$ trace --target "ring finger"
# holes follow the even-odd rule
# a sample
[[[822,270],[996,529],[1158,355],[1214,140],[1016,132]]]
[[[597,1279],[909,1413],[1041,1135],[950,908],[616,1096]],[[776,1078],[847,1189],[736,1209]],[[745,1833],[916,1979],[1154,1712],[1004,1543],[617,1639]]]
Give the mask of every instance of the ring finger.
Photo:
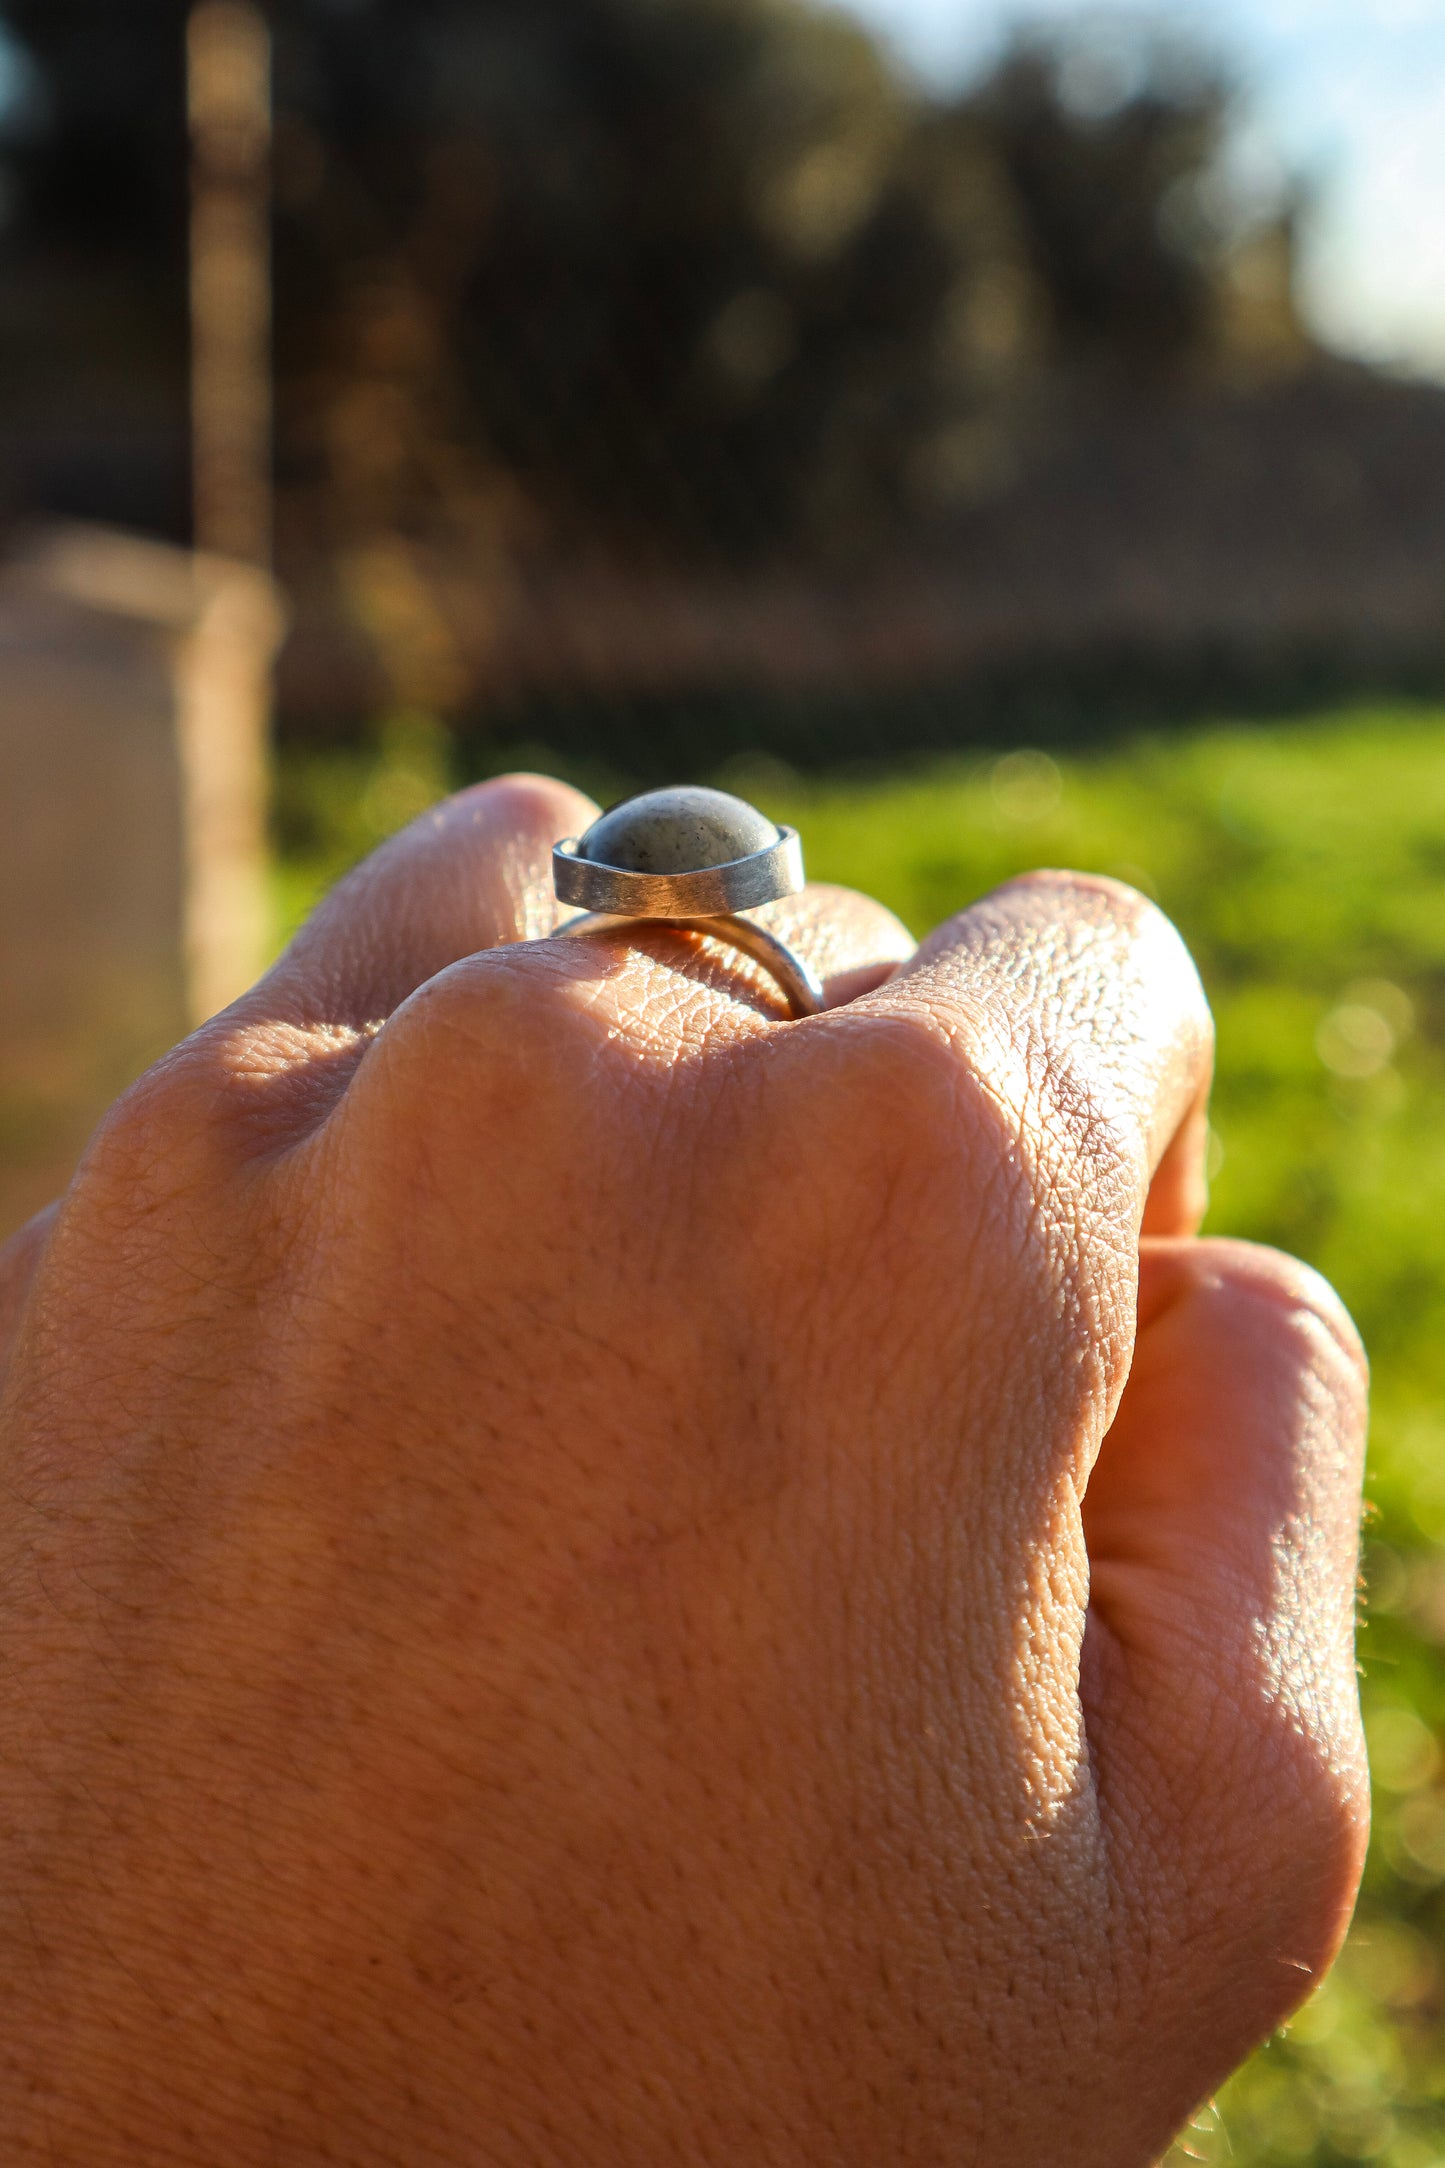
[[[536,776],[511,776],[464,792],[423,816],[381,848],[325,901],[272,972],[215,1028],[229,1033],[260,1028],[301,1035],[300,1055],[314,1051],[340,1083],[376,1028],[425,983],[477,953],[551,936],[565,914],[553,894],[552,851],[557,840],[582,832],[597,815],[593,803],[565,786]],[[880,986],[913,952],[915,944],[899,920],[872,899],[839,888],[815,886],[755,914],[822,979],[829,1008]],[[674,997],[679,975],[693,983],[696,999],[750,1007],[771,1022],[780,1014],[777,990],[767,972],[723,939],[706,940],[661,926],[618,930],[607,974],[618,1011],[640,1014]]]

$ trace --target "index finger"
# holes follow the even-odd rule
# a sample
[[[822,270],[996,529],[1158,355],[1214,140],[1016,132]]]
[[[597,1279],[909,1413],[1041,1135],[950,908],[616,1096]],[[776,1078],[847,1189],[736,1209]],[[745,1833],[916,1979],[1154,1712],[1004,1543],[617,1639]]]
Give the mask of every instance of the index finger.
[[[0,1386],[9,1359],[27,1297],[55,1223],[58,1207],[53,1204],[0,1246]]]
[[[1205,1117],[1213,1060],[1213,1026],[1200,977],[1176,928],[1152,903],[1123,884],[1100,877],[1052,871],[1035,873],[1005,885],[938,929],[884,989],[858,1006],[923,1015],[953,1038],[963,1058],[993,1062],[996,1088],[1052,1162],[1062,1158],[1084,1184],[1097,1211],[1133,1240],[1145,1226],[1152,1235],[1193,1233],[1205,1208]]]

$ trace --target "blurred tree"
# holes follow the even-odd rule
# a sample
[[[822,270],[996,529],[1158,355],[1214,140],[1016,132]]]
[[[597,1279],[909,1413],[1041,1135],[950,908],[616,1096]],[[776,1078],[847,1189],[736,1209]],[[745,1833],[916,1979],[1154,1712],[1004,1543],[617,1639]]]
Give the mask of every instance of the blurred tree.
[[[13,507],[116,516],[176,534],[184,531],[189,501],[185,469],[188,163],[185,114],[184,7],[179,0],[129,0],[122,9],[98,0],[17,0],[0,11],[0,147],[0,380],[5,416],[0,492]]]
[[[292,41],[291,132],[281,173],[287,237],[281,299],[288,368],[310,366],[318,390],[354,379],[357,353],[383,354],[394,392],[404,343],[412,374],[446,372],[452,411],[565,531],[607,529],[639,548],[655,537],[733,556],[804,538],[817,545],[872,528],[905,470],[907,443],[939,397],[939,330],[958,271],[959,243],[904,171],[914,111],[865,34],[836,17],[757,0],[500,0],[375,0],[313,21]]]
[[[1045,300],[1053,351],[1067,363],[1148,372],[1211,354],[1220,333],[1221,280],[1239,232],[1221,177],[1235,103],[1229,79],[1172,34],[1135,27],[1023,34],[960,109],[965,125],[979,129],[1018,201],[1023,246]]]
[[[117,252],[132,262],[164,267],[173,292],[184,295],[187,152],[184,91],[187,0],[127,0],[123,9],[99,0],[7,0],[2,14],[22,58],[7,123],[11,168],[20,174],[23,192],[17,209],[31,238],[84,259]]]
[[[444,699],[450,666],[414,550],[515,551],[519,531],[557,548],[747,561],[782,554],[849,558],[886,542],[923,507],[987,482],[993,414],[1040,374],[1165,372],[1215,357],[1232,320],[1218,298],[1240,234],[1216,179],[1231,106],[1222,78],[1158,36],[1018,42],[987,81],[949,102],[904,83],[857,25],[799,0],[278,0],[277,260],[283,564],[307,552],[338,557],[376,636],[430,657],[431,698]],[[175,372],[184,344],[181,0],[0,0],[34,67],[33,126],[9,153],[18,188],[11,249],[105,271]]]

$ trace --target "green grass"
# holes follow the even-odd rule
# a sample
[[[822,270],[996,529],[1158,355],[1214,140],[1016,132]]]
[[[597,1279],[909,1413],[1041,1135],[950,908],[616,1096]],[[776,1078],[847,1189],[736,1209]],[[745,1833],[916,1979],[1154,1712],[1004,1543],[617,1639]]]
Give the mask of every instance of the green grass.
[[[1358,1921],[1340,1969],[1300,2019],[1237,2078],[1176,2159],[1445,2168],[1445,1502],[1445,713],[1356,711],[1305,725],[1205,730],[1066,761],[1021,754],[834,781],[808,779],[760,760],[721,778],[803,829],[813,876],[871,889],[920,932],[1018,869],[1049,863],[1116,873],[1153,893],[1186,934],[1211,993],[1220,1032],[1212,1228],[1283,1245],[1317,1264],[1341,1289],[1363,1330],[1377,1370],[1363,1683],[1376,1772],[1376,1832]],[[441,734],[416,721],[393,728],[377,754],[294,757],[283,772],[281,904],[290,923],[339,869],[452,781]]]

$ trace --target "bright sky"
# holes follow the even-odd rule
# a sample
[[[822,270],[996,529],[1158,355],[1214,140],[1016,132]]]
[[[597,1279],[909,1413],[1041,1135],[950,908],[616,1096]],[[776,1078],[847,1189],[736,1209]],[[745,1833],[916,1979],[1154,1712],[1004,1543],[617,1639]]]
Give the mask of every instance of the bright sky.
[[[1283,162],[1315,183],[1320,197],[1305,274],[1305,306],[1323,336],[1348,351],[1445,378],[1445,0],[1177,0],[1152,12],[1182,24],[1244,74],[1252,94],[1252,157]],[[985,58],[1018,19],[1073,22],[1102,12],[1086,0],[1038,0],[1024,8],[1004,0],[839,0],[879,29],[922,71],[947,77],[963,74]]]

